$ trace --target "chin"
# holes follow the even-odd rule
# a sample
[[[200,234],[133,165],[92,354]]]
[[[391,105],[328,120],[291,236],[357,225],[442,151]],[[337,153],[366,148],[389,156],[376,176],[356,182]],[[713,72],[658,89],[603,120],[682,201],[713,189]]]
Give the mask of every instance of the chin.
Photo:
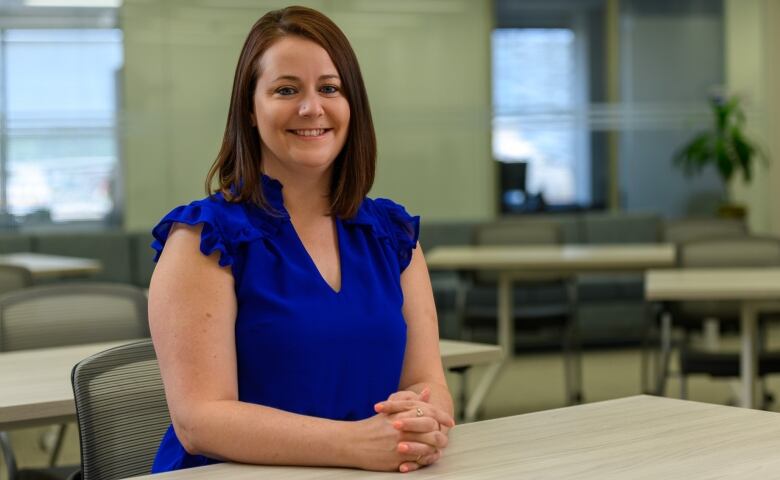
[[[307,171],[311,171],[324,172],[330,169],[334,165],[334,160],[324,160],[321,158],[310,158],[312,159],[304,158],[300,158],[292,161],[291,164],[296,166],[296,168]]]
[[[302,167],[323,169],[331,166],[334,162],[336,155],[326,154],[316,154],[307,152],[303,154],[293,155],[292,154],[290,159],[291,163]]]

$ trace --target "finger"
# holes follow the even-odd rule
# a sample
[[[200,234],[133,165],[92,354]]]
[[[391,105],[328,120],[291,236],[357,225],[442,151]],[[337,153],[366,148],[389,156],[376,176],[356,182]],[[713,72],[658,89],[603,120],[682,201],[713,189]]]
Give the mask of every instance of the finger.
[[[389,414],[399,413],[403,417],[416,417],[428,416],[433,418],[441,424],[452,428],[455,424],[451,416],[445,412],[429,404],[417,401],[389,401],[381,402],[374,407],[379,408],[378,412]]]
[[[387,401],[413,400],[417,400],[427,402],[430,398],[431,391],[429,387],[425,387],[418,395],[415,391],[408,390],[404,390],[395,392],[388,397]]]
[[[417,470],[422,467],[421,466],[415,462],[403,462],[399,467],[399,471],[403,473],[406,473]]]
[[[416,408],[423,405],[423,403],[415,400],[385,400],[387,401],[380,402],[375,405],[375,409],[379,412],[389,414],[395,413]]]
[[[419,407],[409,410],[404,410],[394,414],[391,414],[394,421],[399,420],[406,421],[407,419],[422,418],[431,418],[441,425],[441,426],[450,428],[454,426],[454,421],[450,415],[436,408],[430,408]],[[382,412],[385,413],[387,409],[383,409]]]
[[[421,392],[419,396],[419,400],[423,402],[429,402],[431,394],[431,390],[429,387],[425,387]]]
[[[437,451],[432,454],[420,457],[419,461],[407,462],[402,463],[399,467],[399,471],[405,473],[417,470],[426,466],[431,465],[439,460],[441,456],[441,452]]]
[[[407,391],[400,391],[394,393],[390,395],[386,401],[376,403],[374,406],[375,413],[385,413],[389,414],[395,412],[390,412],[386,410],[388,404],[395,404],[399,402],[419,402],[419,396],[415,392]]]
[[[415,392],[409,391],[400,391],[392,394],[388,397],[388,401],[414,400],[418,400],[419,396]]]
[[[419,433],[405,433],[401,435],[400,442],[413,443],[411,442],[425,444],[434,447],[437,449],[443,449],[447,447],[448,443],[448,436],[439,431],[433,431],[435,432]]]
[[[424,457],[420,460],[426,465],[431,465],[437,462],[441,458],[442,452],[438,451],[433,454],[426,457]]]
[[[422,416],[424,417],[399,418],[392,423],[393,427],[404,432],[410,432],[425,433],[440,430],[440,425],[434,418]]]
[[[407,456],[407,458],[414,459],[432,454],[436,452],[436,447],[428,444],[409,441],[402,442],[399,442],[397,446],[397,451]]]
[[[441,456],[441,451],[437,451],[432,454],[421,457],[420,461],[416,463],[418,463],[418,465],[423,466],[427,466],[432,464],[439,460]]]

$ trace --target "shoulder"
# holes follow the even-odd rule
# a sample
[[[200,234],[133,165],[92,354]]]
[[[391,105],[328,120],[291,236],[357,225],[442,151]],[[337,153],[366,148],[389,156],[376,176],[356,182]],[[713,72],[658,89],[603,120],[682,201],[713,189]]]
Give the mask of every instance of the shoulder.
[[[402,270],[408,265],[412,251],[416,246],[419,235],[420,217],[409,214],[404,206],[389,199],[383,198],[370,199],[365,198],[356,216],[350,221],[371,225],[377,235],[387,239],[398,255],[401,269]]]
[[[245,207],[242,203],[230,202],[225,200],[221,194],[217,193],[208,197],[194,201],[188,204],[176,207],[163,217],[153,230],[154,234],[168,232],[174,223],[183,223],[191,226],[202,225],[204,230],[213,229],[227,235],[235,234],[237,230],[248,224]]]
[[[363,201],[359,210],[358,216],[362,213],[381,221],[394,221],[398,220],[419,221],[419,216],[412,216],[403,205],[387,198],[376,198],[374,199],[366,197]]]
[[[249,205],[241,202],[230,202],[218,193],[175,208],[165,215],[153,229],[152,233],[155,239],[152,246],[157,252],[155,260],[157,260],[170,234],[172,227],[177,223],[199,227],[201,240],[200,249],[205,255],[209,255],[215,251],[221,252],[220,265],[225,266],[233,263],[235,249],[239,243],[261,237],[264,229],[258,228],[257,221],[251,222],[248,216]]]

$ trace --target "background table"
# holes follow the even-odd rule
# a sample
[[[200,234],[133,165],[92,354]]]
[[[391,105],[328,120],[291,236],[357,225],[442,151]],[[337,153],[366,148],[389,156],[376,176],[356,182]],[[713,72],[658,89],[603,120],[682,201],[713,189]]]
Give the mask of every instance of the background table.
[[[709,479],[764,479],[777,477],[780,470],[780,414],[656,397],[638,396],[455,426],[450,435],[450,445],[438,463],[409,475],[415,479],[493,479],[526,478],[530,479],[631,480],[675,478],[690,480]],[[225,480],[274,479],[299,480],[348,480],[353,479],[388,480],[400,478],[398,473],[382,473],[330,468],[276,467],[242,465],[226,463],[152,476],[136,477],[149,480],[206,479],[219,478]]]
[[[440,342],[440,351],[443,365],[445,369],[464,367],[501,361],[502,353],[500,348],[494,345],[460,341],[446,340],[442,339]]]
[[[503,355],[502,351],[499,346],[494,345],[448,340],[440,340],[440,350],[443,366],[446,369],[465,374],[465,369],[480,364],[500,365]],[[464,421],[474,421],[474,413],[469,416],[468,412],[477,412],[484,398],[480,395],[467,396],[466,391],[465,375],[462,375],[461,394],[461,409],[455,416],[462,414]],[[451,393],[455,398],[455,392],[450,388]]]
[[[28,350],[0,353],[0,431],[38,424],[50,424],[73,419],[75,415],[75,407],[70,379],[71,369],[79,361],[93,354],[130,341],[123,341],[75,346]]]
[[[27,268],[31,273],[34,279],[58,278],[62,277],[85,276],[98,273],[102,270],[102,266],[99,261],[92,259],[33,253],[25,253],[0,254],[0,264],[16,266]]]
[[[469,270],[493,271],[498,273],[498,342],[507,360],[514,354],[514,327],[512,282],[518,279],[541,279],[565,276],[572,277],[578,273],[593,272],[640,272],[652,268],[671,267],[675,265],[675,247],[670,244],[635,244],[631,245],[575,245],[553,246],[468,246],[436,247],[426,254],[426,260],[430,269]],[[471,405],[479,405],[488,392],[503,366],[503,361],[490,367],[473,393]],[[465,415],[467,419],[474,419],[477,411],[467,409]],[[581,388],[577,384],[572,390],[577,391]]]
[[[651,270],[646,273],[645,294],[647,300],[658,301],[689,301],[704,300],[735,301],[741,303],[741,336],[740,369],[742,388],[740,400],[742,406],[751,408],[755,405],[756,397],[757,349],[757,313],[763,310],[780,311],[780,269],[768,268],[730,269],[686,269],[657,271]]]
[[[75,415],[75,407],[70,379],[72,367],[81,360],[93,354],[115,346],[131,342],[131,340],[125,341],[0,353],[0,430],[5,430],[38,424],[51,424],[73,419]],[[442,340],[440,344],[442,359],[445,368],[450,368],[498,361],[502,354],[497,346]]]

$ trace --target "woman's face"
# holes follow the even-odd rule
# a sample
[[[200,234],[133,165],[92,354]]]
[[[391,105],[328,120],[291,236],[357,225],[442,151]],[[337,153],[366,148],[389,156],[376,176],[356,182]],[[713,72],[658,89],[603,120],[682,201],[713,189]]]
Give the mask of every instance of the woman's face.
[[[344,145],[347,137],[350,117],[349,105],[341,90],[342,85],[337,70],[327,52],[320,45],[301,37],[287,36],[274,43],[260,58],[260,74],[254,94],[253,124],[257,127],[261,140],[262,160],[265,172],[272,175],[279,169],[298,171],[305,169],[322,173],[328,170]]]

